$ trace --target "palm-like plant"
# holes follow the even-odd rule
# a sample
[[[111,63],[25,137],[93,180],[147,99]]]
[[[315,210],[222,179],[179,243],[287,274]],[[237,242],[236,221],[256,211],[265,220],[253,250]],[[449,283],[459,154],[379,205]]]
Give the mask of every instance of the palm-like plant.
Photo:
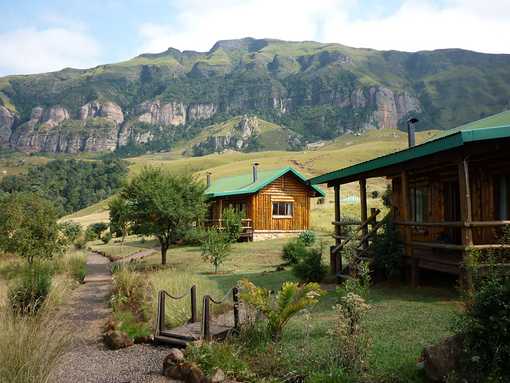
[[[270,290],[260,287],[258,287],[247,279],[243,279],[241,283],[243,290],[241,294],[241,299],[253,306],[263,314],[267,319],[267,327],[273,341],[280,341],[284,328],[293,316],[308,306],[316,304],[320,296],[324,294],[318,283],[311,283],[300,285],[294,282],[284,282],[281,288],[276,294],[272,294]]]

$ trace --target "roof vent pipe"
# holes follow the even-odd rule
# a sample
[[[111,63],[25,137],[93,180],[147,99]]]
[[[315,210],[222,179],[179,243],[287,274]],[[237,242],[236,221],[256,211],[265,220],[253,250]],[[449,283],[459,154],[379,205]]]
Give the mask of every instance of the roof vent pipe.
[[[408,136],[408,144],[409,148],[414,147],[415,145],[415,124],[419,121],[418,119],[413,117],[414,118],[410,118],[407,122]]]
[[[210,187],[211,185],[211,172],[207,172],[206,175],[206,181],[207,187]]]
[[[258,179],[258,169],[259,163],[254,163],[253,166],[253,182],[256,182]]]

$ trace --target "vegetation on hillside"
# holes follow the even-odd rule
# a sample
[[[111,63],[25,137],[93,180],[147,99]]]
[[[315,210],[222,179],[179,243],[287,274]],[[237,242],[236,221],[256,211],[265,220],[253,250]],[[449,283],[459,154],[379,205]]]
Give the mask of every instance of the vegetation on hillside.
[[[57,159],[46,164],[30,168],[26,174],[7,176],[0,181],[0,191],[8,193],[33,192],[52,201],[59,210],[60,215],[77,211],[108,197],[122,186],[124,179],[127,174],[127,167],[125,163],[119,160],[107,161],[88,161]]]

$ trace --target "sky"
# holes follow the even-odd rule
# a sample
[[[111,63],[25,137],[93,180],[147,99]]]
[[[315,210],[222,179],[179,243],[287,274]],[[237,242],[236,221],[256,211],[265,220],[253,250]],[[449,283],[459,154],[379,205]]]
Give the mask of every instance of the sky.
[[[226,0],[89,0],[85,2],[77,0],[0,0],[0,75],[39,73],[58,70],[66,67],[83,68],[126,60],[142,53],[157,53],[172,47],[182,50],[208,51],[217,40],[247,37],[272,38],[297,41],[309,40],[385,50],[415,51],[448,48],[460,48],[489,53],[510,53],[510,0]]]

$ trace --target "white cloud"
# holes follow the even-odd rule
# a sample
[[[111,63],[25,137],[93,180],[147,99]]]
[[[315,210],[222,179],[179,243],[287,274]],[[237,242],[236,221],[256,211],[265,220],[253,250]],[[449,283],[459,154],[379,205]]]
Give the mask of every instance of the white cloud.
[[[447,0],[441,4],[431,0],[407,0],[390,15],[381,16],[380,9],[365,8],[361,0],[221,0],[212,1],[184,0],[173,5],[175,14],[171,16],[172,24],[142,24],[139,31],[143,42],[141,52],[160,52],[171,46],[180,49],[208,50],[216,40],[250,36],[259,38],[268,37],[292,40],[316,40],[324,42],[335,42],[358,47],[413,51],[455,47],[493,53],[510,52],[510,23],[507,15],[510,10],[510,0]],[[353,9],[363,9],[366,16],[353,18]]]
[[[24,28],[0,34],[0,74],[18,73],[29,74],[59,70],[65,67],[75,67],[84,68],[99,64],[100,55],[99,44],[82,30],[74,30],[63,28],[38,29],[34,28]]]

